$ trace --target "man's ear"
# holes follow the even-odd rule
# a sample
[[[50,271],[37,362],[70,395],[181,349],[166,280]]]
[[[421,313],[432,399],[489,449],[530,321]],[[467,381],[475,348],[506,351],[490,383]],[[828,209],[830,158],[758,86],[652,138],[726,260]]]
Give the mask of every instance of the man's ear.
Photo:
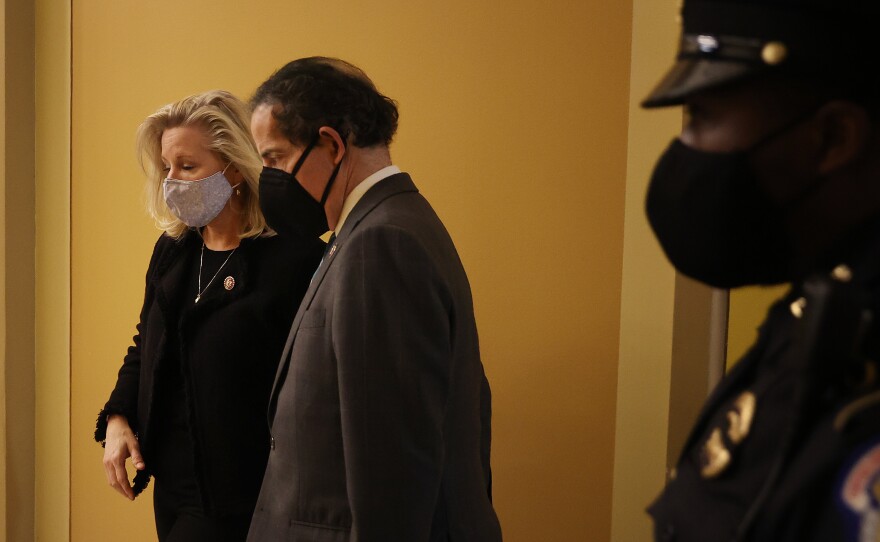
[[[849,166],[860,159],[867,148],[872,134],[872,125],[868,113],[865,108],[852,102],[840,100],[834,100],[821,107],[817,112],[817,117],[820,141],[820,151],[818,163],[819,174],[825,175],[833,173]]]
[[[334,158],[334,165],[340,164],[347,150],[346,140],[334,128],[327,126],[322,126],[318,132],[322,141],[322,145],[330,145],[335,155]]]

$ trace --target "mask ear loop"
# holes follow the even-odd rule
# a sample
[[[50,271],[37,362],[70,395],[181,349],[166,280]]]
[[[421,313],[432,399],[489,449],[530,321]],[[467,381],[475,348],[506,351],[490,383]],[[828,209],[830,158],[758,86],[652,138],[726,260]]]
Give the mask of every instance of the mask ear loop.
[[[295,164],[291,174],[294,178],[303,165],[306,158],[316,145],[320,138],[320,134],[316,134],[312,139],[303,152]],[[342,161],[342,159],[336,166],[325,188],[321,198],[320,203],[323,206],[328,198],[330,191],[339,171]]]
[[[296,175],[303,165],[305,160],[317,143],[319,139],[319,134],[316,134],[313,138],[309,143],[295,164],[293,169],[291,173],[292,177]]]
[[[345,156],[340,160],[340,161],[335,167],[322,196],[320,203],[323,207],[325,203],[329,196],[331,189],[340,169]],[[342,138],[343,140],[343,148],[345,148],[345,142],[346,138]]]
[[[328,198],[329,197],[330,191],[341,167],[342,161],[341,159],[340,162],[336,165],[325,189],[321,199],[319,203],[323,206]]]
[[[241,190],[237,188],[243,183],[240,182],[230,186],[235,196],[241,196]],[[232,164],[230,160],[221,172],[221,173],[228,182],[228,178],[225,177],[225,173]],[[229,201],[230,208],[236,213],[240,213],[242,211],[234,209],[233,201],[231,198]]]
[[[234,194],[237,196],[241,195],[241,191],[236,187],[239,187],[242,183],[240,182],[233,185],[230,187],[234,190]],[[230,160],[221,172],[221,173],[225,178],[225,173],[228,168],[233,164]]]

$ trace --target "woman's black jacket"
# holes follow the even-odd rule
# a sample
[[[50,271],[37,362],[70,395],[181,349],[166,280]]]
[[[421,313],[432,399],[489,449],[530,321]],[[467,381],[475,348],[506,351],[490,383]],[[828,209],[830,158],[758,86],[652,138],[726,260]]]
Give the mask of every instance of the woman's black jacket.
[[[106,436],[108,414],[124,414],[138,437],[146,468],[135,476],[135,495],[147,486],[154,444],[151,440],[151,412],[155,411],[155,389],[164,365],[182,370],[186,393],[187,414],[195,453],[196,474],[206,513],[213,515],[251,513],[258,494],[268,454],[267,404],[277,365],[293,318],[322,255],[323,245],[318,239],[311,241],[274,236],[243,239],[235,254],[239,271],[231,291],[223,288],[224,275],[217,277],[215,295],[203,297],[198,304],[193,303],[192,275],[197,266],[203,239],[192,231],[177,241],[163,234],[156,243],[146,276],[146,293],[136,334],[120,369],[115,389],[98,417],[95,439],[102,443]],[[177,355],[180,364],[169,362],[169,357]]]

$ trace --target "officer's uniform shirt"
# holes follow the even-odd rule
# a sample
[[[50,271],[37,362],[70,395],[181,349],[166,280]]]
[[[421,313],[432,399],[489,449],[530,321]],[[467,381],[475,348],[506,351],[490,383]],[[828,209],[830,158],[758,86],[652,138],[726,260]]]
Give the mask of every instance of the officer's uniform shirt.
[[[803,361],[793,355],[793,336],[798,317],[811,308],[803,306],[797,286],[788,295],[773,305],[760,329],[758,341],[711,395],[692,432],[666,488],[648,510],[655,520],[655,538],[659,541],[707,541],[754,540],[780,542],[789,541],[880,541],[880,390],[873,362],[856,384],[841,386],[839,382],[823,382],[819,394],[810,395],[805,431],[792,441],[789,436],[796,417],[796,397],[802,381]],[[880,234],[865,252],[868,261],[853,265],[853,277],[869,278],[866,296],[875,296],[880,290]],[[779,459],[787,440],[791,440],[790,452],[784,462]],[[869,351],[876,353],[877,332],[872,330]],[[781,469],[775,483],[772,470]],[[878,308],[875,298],[867,304]]]

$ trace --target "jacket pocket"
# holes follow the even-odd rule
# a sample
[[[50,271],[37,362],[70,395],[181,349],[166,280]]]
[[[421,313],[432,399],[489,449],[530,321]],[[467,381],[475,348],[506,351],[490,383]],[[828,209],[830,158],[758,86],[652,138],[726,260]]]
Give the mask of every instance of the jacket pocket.
[[[325,326],[326,317],[325,308],[317,307],[307,311],[303,316],[299,328],[301,329],[320,328]]]

